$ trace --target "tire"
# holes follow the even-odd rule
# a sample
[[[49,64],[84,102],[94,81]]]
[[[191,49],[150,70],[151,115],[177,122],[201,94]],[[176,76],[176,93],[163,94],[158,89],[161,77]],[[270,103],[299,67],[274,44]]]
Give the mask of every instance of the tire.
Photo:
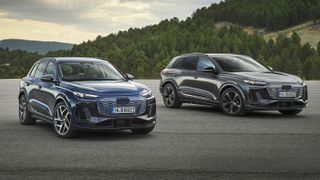
[[[165,85],[162,91],[163,97],[163,101],[166,107],[171,108],[177,108],[181,107],[181,103],[180,103],[177,91],[173,84],[169,83]]]
[[[280,110],[278,111],[284,115],[296,115],[300,113],[301,111],[302,113],[302,109],[296,109],[292,110]]]
[[[19,119],[21,124],[26,125],[31,125],[35,124],[36,120],[32,118],[31,114],[28,109],[29,109],[28,107],[28,103],[26,98],[25,95],[21,95],[19,98],[19,109],[18,107],[19,115]]]
[[[54,112],[54,114],[53,127],[58,137],[67,139],[75,137],[75,134],[76,136],[74,129],[73,131],[71,125],[72,117],[70,111],[67,106],[64,102],[59,102],[56,106]]]
[[[150,133],[154,128],[154,126],[150,128],[138,129],[131,129],[132,133],[135,134],[140,134],[145,135]]]
[[[246,111],[244,105],[244,101],[240,93],[237,89],[233,88],[227,88],[222,94],[220,98],[220,104],[222,111],[228,115],[235,116],[241,116],[246,114]]]

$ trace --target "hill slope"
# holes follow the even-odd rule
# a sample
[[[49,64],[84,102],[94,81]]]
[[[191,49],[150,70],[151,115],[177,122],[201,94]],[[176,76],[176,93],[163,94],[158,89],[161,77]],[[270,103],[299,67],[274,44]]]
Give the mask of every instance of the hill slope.
[[[309,43],[313,48],[317,48],[318,44],[319,42],[320,44],[320,23],[315,23],[311,21],[304,23],[290,28],[274,32],[269,32],[265,34],[264,35],[265,39],[270,40],[268,39],[272,39],[274,40],[281,34],[282,34],[286,36],[291,37],[294,32],[295,32],[299,35],[301,39],[301,43],[304,44]]]
[[[40,54],[45,54],[49,51],[66,50],[72,49],[73,45],[73,44],[57,42],[41,41],[26,40],[16,39],[7,39],[5,40],[1,40],[0,43],[0,47],[4,48],[8,48],[11,50],[15,50],[19,49],[24,50],[28,52],[37,52]]]
[[[320,0],[240,0],[225,0],[218,4],[212,4],[210,7],[206,7],[199,9],[194,13],[193,18],[199,20],[205,21],[212,20],[216,22],[225,21],[239,24],[247,26],[252,26],[265,29],[274,31],[275,30],[285,29],[285,28],[299,24],[307,21],[320,19]]]

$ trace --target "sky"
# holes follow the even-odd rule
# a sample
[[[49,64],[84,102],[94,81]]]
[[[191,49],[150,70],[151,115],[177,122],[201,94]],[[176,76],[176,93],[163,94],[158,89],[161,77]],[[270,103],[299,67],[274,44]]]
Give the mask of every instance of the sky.
[[[222,0],[0,0],[0,39],[26,39],[46,41],[55,41],[66,42],[76,44],[89,40],[93,40],[99,35],[105,36],[111,33],[115,33],[121,30],[126,30],[132,27],[142,27],[159,23],[160,21],[168,18],[177,17],[182,20],[190,16],[198,8],[211,5],[213,3],[219,2]]]

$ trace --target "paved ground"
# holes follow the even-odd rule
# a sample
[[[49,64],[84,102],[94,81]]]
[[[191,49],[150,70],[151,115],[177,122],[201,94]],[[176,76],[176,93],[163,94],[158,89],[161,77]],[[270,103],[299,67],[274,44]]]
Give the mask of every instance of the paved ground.
[[[310,99],[309,107],[297,117],[289,117],[281,115],[277,112],[256,112],[243,117],[230,117],[225,115],[219,110],[207,107],[186,105],[179,109],[168,109],[163,106],[158,90],[158,80],[139,80],[151,87],[157,98],[158,118],[158,125],[150,135],[142,136],[134,136],[130,132],[106,133],[83,133],[81,137],[69,140],[57,138],[51,126],[40,122],[33,126],[24,126],[19,124],[17,116],[17,102],[18,80],[0,80],[0,179],[15,179],[20,178],[31,179],[56,178],[73,179],[103,178],[140,179],[148,179],[152,177],[162,179],[258,179],[320,179],[320,82],[308,82]]]

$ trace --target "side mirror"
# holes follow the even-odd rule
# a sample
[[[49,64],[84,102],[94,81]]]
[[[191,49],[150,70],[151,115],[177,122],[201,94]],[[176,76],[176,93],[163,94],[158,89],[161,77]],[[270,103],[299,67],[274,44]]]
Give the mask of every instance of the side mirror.
[[[216,71],[214,67],[207,67],[203,69],[202,72],[215,73],[216,73]]]
[[[48,82],[54,82],[55,77],[53,77],[55,76],[51,74],[47,74],[41,77],[41,81]]]
[[[272,73],[274,71],[272,67],[271,66],[267,66],[267,67]]]
[[[130,74],[126,73],[126,78],[129,80],[133,80],[134,78],[134,76]]]

